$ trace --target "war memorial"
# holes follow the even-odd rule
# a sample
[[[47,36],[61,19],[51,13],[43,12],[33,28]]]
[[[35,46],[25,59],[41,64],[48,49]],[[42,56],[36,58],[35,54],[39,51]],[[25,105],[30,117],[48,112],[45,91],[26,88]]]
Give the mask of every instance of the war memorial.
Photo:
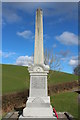
[[[19,111],[18,112],[8,113],[6,117],[1,120],[6,120],[5,118],[12,120],[10,118],[14,119],[15,120],[57,120],[57,117],[50,103],[50,96],[48,96],[48,91],[47,76],[49,72],[50,69],[49,66],[44,64],[44,55],[43,38],[43,15],[42,8],[41,10],[40,8],[36,10],[36,15],[35,32],[35,39],[34,56],[34,63],[32,65],[28,66],[28,70],[30,74],[30,83],[29,96],[27,101],[26,102],[26,106],[23,110],[22,114],[18,115]],[[70,119],[72,120],[72,116],[66,112],[58,112],[58,116],[60,119],[61,120],[65,119],[66,120],[70,120]]]
[[[44,119],[42,118],[47,118],[49,120],[53,120],[53,118],[57,118],[53,115],[53,110],[51,105],[50,104],[50,96],[48,96],[47,81],[47,75],[49,72],[49,66],[44,64],[44,57],[43,40],[43,14],[41,9],[37,9],[36,14],[36,18],[35,35],[35,41],[34,58],[34,64],[28,67],[28,68],[30,75],[30,86],[29,97],[26,103],[26,107],[23,109],[23,113],[19,118],[19,119],[22,118],[26,118],[26,120],[30,118],[39,118],[37,119],[41,118]]]

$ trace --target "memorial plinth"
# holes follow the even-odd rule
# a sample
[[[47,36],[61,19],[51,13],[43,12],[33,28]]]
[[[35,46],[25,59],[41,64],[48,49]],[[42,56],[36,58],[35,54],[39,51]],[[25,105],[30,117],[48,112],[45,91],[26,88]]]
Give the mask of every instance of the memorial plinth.
[[[27,119],[32,118],[30,119],[35,118],[47,118],[49,120],[53,120],[53,118],[57,118],[53,115],[53,110],[51,105],[50,104],[50,97],[48,96],[47,83],[47,75],[49,72],[49,66],[44,64],[44,58],[43,41],[43,24],[42,11],[41,9],[37,9],[36,14],[36,19],[35,36],[35,41],[34,58],[34,64],[28,67],[28,68],[30,75],[30,86],[29,97],[26,103],[26,107],[23,110],[23,115],[20,116],[19,119],[21,118],[25,118]]]

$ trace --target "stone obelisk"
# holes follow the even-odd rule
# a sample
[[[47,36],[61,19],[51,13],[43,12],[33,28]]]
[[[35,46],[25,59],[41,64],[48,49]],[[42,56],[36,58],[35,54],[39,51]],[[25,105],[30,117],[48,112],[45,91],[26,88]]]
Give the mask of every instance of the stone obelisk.
[[[35,35],[35,42],[34,59],[34,64],[28,67],[28,68],[30,75],[30,84],[29,97],[26,103],[26,107],[23,110],[23,115],[18,118],[26,118],[26,120],[31,120],[35,118],[38,120],[39,120],[39,118],[41,119],[52,120],[55,118],[56,118],[53,114],[53,110],[51,105],[50,104],[50,97],[48,96],[47,83],[47,75],[49,71],[49,66],[44,64],[44,58],[43,41],[43,14],[41,9],[37,9],[36,14],[36,18]]]
[[[37,9],[36,14],[36,19],[35,32],[35,44],[34,57],[34,64],[44,64],[44,57],[43,44],[43,21],[42,10],[41,9]]]

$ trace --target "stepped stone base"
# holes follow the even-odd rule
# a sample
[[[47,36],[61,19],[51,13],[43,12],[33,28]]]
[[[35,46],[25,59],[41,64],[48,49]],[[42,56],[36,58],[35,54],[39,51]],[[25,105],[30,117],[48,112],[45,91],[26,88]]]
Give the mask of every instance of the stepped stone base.
[[[26,116],[24,117],[24,116],[22,116],[22,115],[19,117],[19,120],[57,120],[57,118],[56,118],[54,113],[52,117],[49,110],[47,110],[45,112],[43,111],[44,109],[42,111],[39,111],[38,109],[35,110],[35,112],[32,111],[33,112],[31,115],[33,114],[33,116],[30,117],[30,116]],[[49,114],[46,116],[46,112]],[[30,111],[31,112],[31,110]],[[37,114],[37,113],[39,113]],[[32,109],[32,108],[31,108]],[[49,113],[48,112],[49,112]],[[35,113],[35,114],[34,114]]]
[[[23,113],[21,117],[20,115],[20,118],[57,118],[54,116],[53,115],[52,107],[51,106],[49,107],[44,108],[46,107],[41,108],[43,107],[36,108],[38,107],[27,107],[23,109]]]
[[[36,118],[38,117],[34,118],[28,118],[30,117],[26,118],[22,116],[22,117],[18,119],[20,120],[56,120],[58,119],[54,117],[52,118],[43,118],[45,117],[42,118],[38,118],[40,117]]]
[[[48,96],[46,97],[29,97],[26,103],[26,106],[23,110],[23,114],[18,118],[21,119],[19,118],[24,118],[28,119],[29,117],[29,119],[36,118],[46,118],[51,119],[56,118],[54,114],[53,116],[53,110],[51,105],[50,104],[50,97]]]
[[[7,114],[4,118],[1,119],[3,120],[7,120],[5,119],[10,120],[58,120],[55,118],[38,118],[40,117],[36,118],[27,117],[29,118],[27,118],[20,115],[20,118],[19,115],[19,111],[17,112],[11,112]],[[57,112],[59,119],[60,120],[67,120],[74,119],[72,115],[67,112]],[[54,117],[54,114],[53,115]],[[68,116],[68,117],[67,118],[67,116]]]

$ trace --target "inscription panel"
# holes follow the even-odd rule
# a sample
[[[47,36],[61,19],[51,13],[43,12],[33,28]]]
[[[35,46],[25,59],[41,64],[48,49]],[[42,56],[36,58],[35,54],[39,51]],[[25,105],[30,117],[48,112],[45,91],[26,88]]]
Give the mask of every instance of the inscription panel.
[[[41,77],[39,76],[37,77],[32,77],[32,85],[31,83],[32,89],[45,89],[45,82],[46,78],[45,77]]]

